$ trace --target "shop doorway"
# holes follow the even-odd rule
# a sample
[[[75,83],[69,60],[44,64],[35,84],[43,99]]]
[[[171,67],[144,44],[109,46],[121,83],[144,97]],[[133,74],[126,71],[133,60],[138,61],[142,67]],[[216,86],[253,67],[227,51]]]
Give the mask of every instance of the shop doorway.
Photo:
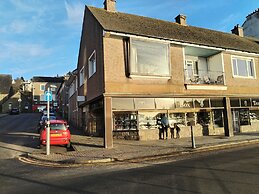
[[[240,131],[240,114],[238,110],[233,110],[232,113],[233,127],[234,134],[235,133],[239,133]]]

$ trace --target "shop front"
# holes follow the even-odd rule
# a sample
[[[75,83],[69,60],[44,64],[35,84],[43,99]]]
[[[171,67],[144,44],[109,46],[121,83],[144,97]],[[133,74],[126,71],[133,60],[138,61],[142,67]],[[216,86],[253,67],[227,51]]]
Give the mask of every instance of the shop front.
[[[233,129],[235,133],[249,132],[254,132],[259,131],[259,98],[230,98],[231,109],[232,113],[233,127]]]
[[[194,130],[195,136],[216,135],[224,135],[224,124],[223,113],[224,111],[223,98],[112,98],[113,132],[113,137],[119,139],[149,140],[154,140],[159,139],[158,121],[162,114],[165,114],[168,118],[170,127],[173,127],[175,123],[181,128],[180,137],[190,137],[191,133],[189,124],[190,120],[194,122]],[[170,130],[169,131],[168,137],[171,137]]]

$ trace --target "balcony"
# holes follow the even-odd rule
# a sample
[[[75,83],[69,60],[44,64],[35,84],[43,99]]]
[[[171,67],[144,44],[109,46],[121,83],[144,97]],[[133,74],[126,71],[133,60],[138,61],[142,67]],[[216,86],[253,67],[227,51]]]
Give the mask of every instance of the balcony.
[[[191,71],[189,70],[191,69],[185,69],[185,84],[202,85],[225,85],[225,73],[221,71],[211,71],[199,70],[196,74]]]

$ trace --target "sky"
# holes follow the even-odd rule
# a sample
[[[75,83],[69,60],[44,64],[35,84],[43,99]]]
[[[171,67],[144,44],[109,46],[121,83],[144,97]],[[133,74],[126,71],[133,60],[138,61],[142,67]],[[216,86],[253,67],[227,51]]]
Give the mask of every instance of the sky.
[[[103,8],[103,4],[104,0],[0,0],[0,74],[11,74],[14,79],[18,77],[23,77],[27,80],[35,76],[62,76],[69,72],[76,69],[81,35],[83,16],[85,5]],[[164,0],[117,0],[117,11],[150,17],[169,21],[173,21],[176,16],[181,13],[187,16],[187,25],[196,26],[226,32],[230,32],[236,24],[242,25],[247,15],[259,8],[259,0]]]

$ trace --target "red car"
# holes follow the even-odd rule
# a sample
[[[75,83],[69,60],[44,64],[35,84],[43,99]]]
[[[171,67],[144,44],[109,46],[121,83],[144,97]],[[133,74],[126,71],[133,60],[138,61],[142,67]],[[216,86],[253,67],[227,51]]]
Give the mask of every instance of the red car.
[[[71,136],[70,132],[68,128],[67,122],[62,120],[50,120],[50,145],[65,145],[69,148],[71,144],[70,143]],[[41,129],[40,137],[40,141],[41,145],[46,145],[46,138],[47,130],[47,126],[45,126],[42,131]]]

